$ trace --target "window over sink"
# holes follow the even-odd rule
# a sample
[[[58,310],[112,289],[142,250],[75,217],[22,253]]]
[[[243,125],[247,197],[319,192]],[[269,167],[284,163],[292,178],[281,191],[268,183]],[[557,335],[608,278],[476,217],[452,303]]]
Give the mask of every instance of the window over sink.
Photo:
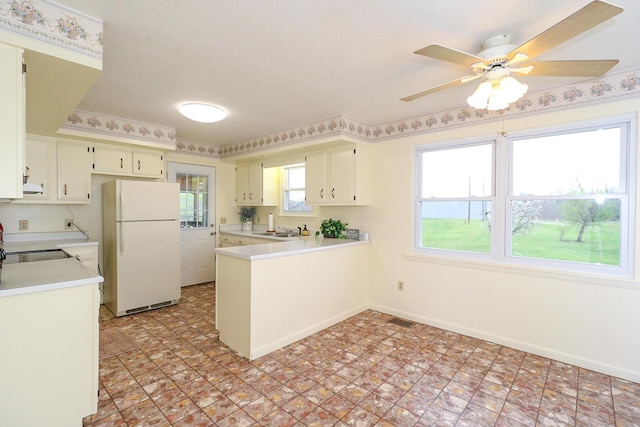
[[[283,197],[282,204],[282,210],[283,214],[291,214],[310,213],[313,207],[305,204],[305,164],[295,164],[282,167],[282,193]]]

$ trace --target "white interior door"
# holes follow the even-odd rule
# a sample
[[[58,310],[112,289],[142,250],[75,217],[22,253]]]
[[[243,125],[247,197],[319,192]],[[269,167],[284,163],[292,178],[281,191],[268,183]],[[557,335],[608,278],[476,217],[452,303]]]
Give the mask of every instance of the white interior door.
[[[215,243],[216,239],[215,216],[215,168],[211,167],[169,162],[168,167],[168,181],[180,183],[181,271],[181,286],[185,286],[215,281]]]

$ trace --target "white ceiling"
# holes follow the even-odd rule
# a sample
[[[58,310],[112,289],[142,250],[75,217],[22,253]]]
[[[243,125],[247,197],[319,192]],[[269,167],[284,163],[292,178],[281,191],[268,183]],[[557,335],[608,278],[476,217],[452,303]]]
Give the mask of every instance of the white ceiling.
[[[464,106],[478,81],[407,103],[399,98],[472,73],[465,67],[412,54],[416,50],[437,42],[475,55],[484,39],[507,32],[518,46],[589,3],[589,0],[451,0],[443,1],[405,0],[57,0],[63,4],[104,21],[104,62],[102,74],[78,108],[87,111],[176,128],[178,140],[221,145],[243,141],[323,119],[345,115],[371,125],[386,123]],[[619,0],[616,4],[626,9],[623,13],[540,56],[536,60],[571,59],[620,59],[611,73],[640,67],[640,31],[638,27],[640,4],[637,0]],[[226,120],[212,124],[202,124],[189,121],[178,114],[176,106],[184,101],[202,101],[220,105],[230,113]],[[532,91],[572,83],[572,78],[522,77]]]

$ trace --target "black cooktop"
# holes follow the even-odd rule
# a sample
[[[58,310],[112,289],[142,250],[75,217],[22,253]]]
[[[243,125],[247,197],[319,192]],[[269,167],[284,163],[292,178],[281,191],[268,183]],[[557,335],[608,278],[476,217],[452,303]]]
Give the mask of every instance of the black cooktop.
[[[9,252],[6,253],[6,260],[2,263],[6,264],[10,264],[26,262],[30,262],[60,259],[69,258],[69,255],[61,249],[51,249],[49,250],[37,250],[31,251]]]

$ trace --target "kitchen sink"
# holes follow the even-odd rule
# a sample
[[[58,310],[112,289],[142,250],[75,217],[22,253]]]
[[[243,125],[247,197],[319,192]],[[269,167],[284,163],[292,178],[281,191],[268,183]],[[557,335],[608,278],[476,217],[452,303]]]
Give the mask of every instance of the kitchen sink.
[[[285,238],[290,237],[295,237],[299,234],[291,232],[290,232],[265,232],[261,233],[254,233],[257,235],[267,236],[276,237],[281,237]]]

